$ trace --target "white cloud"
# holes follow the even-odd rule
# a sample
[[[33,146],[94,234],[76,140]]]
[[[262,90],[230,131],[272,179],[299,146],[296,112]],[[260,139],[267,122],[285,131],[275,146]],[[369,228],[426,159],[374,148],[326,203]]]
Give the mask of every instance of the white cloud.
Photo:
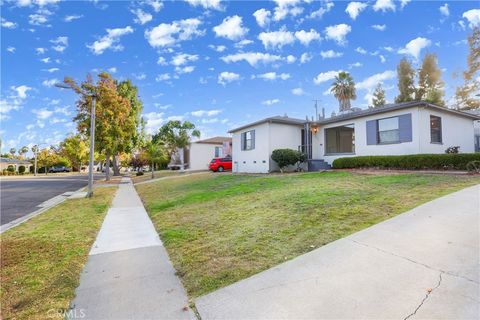
[[[439,10],[442,16],[447,17],[450,15],[449,8],[449,7],[448,3],[445,3],[445,4],[439,7]]]
[[[53,113],[54,112],[45,108],[40,108],[42,109],[35,109],[31,111],[35,114],[39,120],[44,120],[50,117]]]
[[[375,24],[376,25],[372,25],[372,28],[378,31],[384,31],[386,29],[386,25],[385,24],[381,25]]]
[[[195,7],[200,6],[204,8],[205,9],[212,9],[221,11],[223,8],[221,5],[221,1],[219,0],[187,0],[187,2],[191,5]]]
[[[31,90],[32,90],[32,88],[25,85],[20,85],[22,86],[16,86],[18,87],[13,86],[12,89],[17,92],[17,97],[21,99],[26,99],[27,97],[27,92]]]
[[[146,120],[145,129],[148,134],[152,134],[156,132],[164,122],[166,120],[163,118],[164,114],[163,112],[158,113],[156,112],[149,112],[151,113],[144,114],[143,117]]]
[[[331,58],[335,58],[343,56],[343,53],[341,52],[336,52],[332,50],[327,50],[329,51],[321,51],[321,53],[320,53],[323,59]]]
[[[18,26],[17,23],[9,21],[3,18],[1,18],[1,27],[9,29],[14,29]]]
[[[15,53],[16,49],[15,47],[10,46],[6,48],[7,51],[11,53]]]
[[[130,11],[137,17],[134,20],[135,23],[143,25],[147,23],[153,19],[153,17],[150,13],[146,12],[139,8]]]
[[[305,93],[303,89],[299,87],[300,88],[295,88],[291,90],[291,92],[293,95],[300,96],[304,95]]]
[[[285,80],[289,79],[290,78],[290,74],[286,73],[282,73],[278,74],[275,72],[266,72],[268,73],[260,74],[253,77],[259,78],[264,80],[268,80],[273,81],[278,79]]]
[[[163,4],[161,0],[147,0],[146,3],[151,6],[156,13],[157,13],[163,8]]]
[[[121,37],[128,34],[133,33],[134,29],[129,26],[124,28],[106,29],[107,34],[96,41],[92,44],[86,46],[96,55],[100,55],[106,50],[111,48],[112,50],[117,51],[123,50],[123,46],[119,42]]]
[[[359,67],[363,66],[363,64],[359,62],[356,62],[348,65],[349,69],[351,69],[355,67]]]
[[[64,21],[67,22],[71,22],[75,20],[79,19],[83,17],[83,15],[68,15],[64,17]]]
[[[334,6],[334,4],[332,1],[328,0],[324,2],[321,2],[321,7],[317,10],[311,13],[308,17],[308,18],[313,19],[319,18],[320,19],[322,18],[324,14],[328,13]]]
[[[258,38],[262,43],[266,49],[274,49],[276,48],[281,49],[284,45],[291,44],[295,42],[295,38],[292,32],[286,31],[285,27],[282,27],[280,30],[272,32],[261,32],[258,37]]]
[[[171,64],[175,66],[181,66],[190,62],[193,62],[198,60],[198,55],[187,54],[183,53],[180,53],[172,57]]]
[[[219,109],[215,109],[213,110],[200,110],[192,111],[191,114],[192,116],[197,117],[202,117],[206,116],[209,117],[218,115],[224,111]]]
[[[171,78],[169,74],[167,73],[163,73],[165,74],[159,74],[155,79],[157,82],[170,80]]]
[[[413,57],[417,60],[418,60],[421,50],[425,48],[431,44],[431,40],[421,37],[417,37],[417,38],[412,40],[406,44],[405,48],[400,49],[397,53],[410,55]]]
[[[302,1],[298,0],[273,0],[275,1],[277,5],[274,9],[274,14],[273,18],[275,21],[279,21],[284,19],[288,16],[290,15],[294,17],[302,13],[303,12],[303,8],[298,6],[298,4]]]
[[[320,35],[316,30],[312,29],[309,31],[302,30],[295,32],[295,36],[303,45],[308,46],[310,43],[312,41],[321,39]]]
[[[323,72],[318,74],[314,79],[314,83],[318,85],[331,80],[335,78],[341,71],[342,70],[338,70],[336,71],[332,70],[332,71]]]
[[[385,12],[389,10],[393,11],[397,10],[396,9],[395,5],[392,0],[376,0],[375,4],[373,6],[374,11],[380,11]]]
[[[226,85],[226,84],[231,82],[240,80],[240,75],[232,72],[221,72],[218,76],[218,83],[223,84],[221,85]]]
[[[249,29],[242,26],[242,17],[237,15],[233,15],[235,16],[230,16],[225,18],[220,25],[215,26],[213,29],[217,37],[223,37],[234,41],[243,38]]]
[[[177,74],[185,74],[193,72],[195,70],[195,66],[187,66],[183,67],[175,67],[175,70]]]
[[[51,61],[50,57],[45,57],[47,58],[43,58],[39,60],[42,61],[42,62],[47,64],[51,62]]]
[[[48,15],[44,14],[40,14],[36,13],[37,14],[33,14],[29,15],[29,24],[34,25],[40,26],[45,25],[48,21]]]
[[[63,52],[68,46],[68,37],[64,36],[60,36],[55,39],[49,41],[56,46],[52,46],[52,49],[58,52]]]
[[[209,49],[210,48],[216,51],[217,52],[222,52],[226,50],[227,49],[226,46],[222,45],[214,46],[216,45],[209,45]]]
[[[336,44],[342,45],[346,44],[346,36],[350,31],[351,33],[351,28],[349,25],[345,24],[339,24],[337,25],[329,26],[325,28],[326,38],[334,41],[338,43]]]
[[[199,30],[199,28],[202,23],[203,22],[196,18],[191,18],[189,19],[174,21],[170,24],[166,23],[161,23],[156,27],[149,29],[145,31],[145,36],[151,46],[155,48],[160,47],[166,47],[174,45],[179,42],[189,40],[196,36],[200,36],[204,35],[205,31],[203,30]]]
[[[157,61],[157,64],[162,65],[164,66],[168,64],[166,59],[164,57],[160,56],[159,57]]]
[[[277,104],[281,101],[278,99],[268,99],[270,100],[266,100],[262,101],[262,104],[265,105],[270,106],[276,104]]]
[[[358,47],[354,50],[357,52],[363,55],[367,54],[367,51],[361,47]]]
[[[132,74],[133,77],[138,80],[142,80],[146,79],[146,75],[145,73],[142,73],[138,74]]]
[[[240,41],[234,44],[236,45],[233,45],[237,48],[242,48],[247,45],[250,44],[254,43],[253,42],[252,40],[244,39]]]
[[[480,26],[480,9],[472,9],[463,13],[462,17],[468,20],[469,24],[469,27],[473,29],[474,27],[479,26]]]
[[[400,6],[402,10],[411,0],[400,0],[401,4]]]
[[[314,57],[309,53],[306,52],[302,54],[300,58],[300,63],[303,64],[308,62]]]
[[[254,12],[253,15],[255,18],[258,25],[263,28],[269,25],[271,17],[271,13],[270,11],[263,8]]]
[[[394,50],[392,47],[388,46],[384,47],[383,48],[383,49],[389,52],[393,52]]]
[[[367,94],[365,95],[365,99],[369,102],[370,102],[372,94],[375,88],[379,83],[383,83],[387,80],[394,79],[396,76],[396,72],[392,70],[388,70],[381,73],[375,74],[367,78],[360,82],[356,85],[357,90],[366,90]]]
[[[47,50],[48,49],[42,48],[37,48],[35,49],[37,54],[44,54]]]
[[[238,53],[221,57],[222,60],[227,63],[234,62],[245,61],[252,66],[257,66],[260,62],[264,64],[271,63],[281,60],[283,58],[277,55],[272,55],[267,53],[253,52],[247,52],[243,53]]]
[[[296,57],[292,55],[288,55],[286,58],[287,63],[292,64],[290,63],[294,63],[297,59]]]
[[[379,55],[379,56],[381,63],[385,63],[386,62],[386,58],[382,55]]]
[[[218,118],[211,118],[209,119],[201,119],[202,124],[209,124],[216,123],[220,121]]]
[[[351,18],[351,19],[355,20],[358,16],[367,6],[367,4],[362,2],[350,2],[347,6],[345,12],[347,12]]]
[[[112,68],[108,68],[107,71],[111,73],[116,73],[117,72],[117,68],[115,67],[110,67]]]
[[[54,79],[45,80],[42,82],[42,86],[43,85],[47,87],[51,87],[55,85],[57,83],[59,83],[59,80],[54,78]]]

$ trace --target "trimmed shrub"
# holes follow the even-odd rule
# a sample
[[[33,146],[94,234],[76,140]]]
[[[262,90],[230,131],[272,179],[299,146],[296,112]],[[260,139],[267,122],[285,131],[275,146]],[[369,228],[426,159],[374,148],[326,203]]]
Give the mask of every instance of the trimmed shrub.
[[[469,161],[471,162],[467,163],[466,168],[467,169],[469,173],[480,173],[480,161],[476,160],[474,161]]]
[[[281,172],[287,167],[295,164],[304,162],[306,161],[306,157],[302,152],[291,149],[277,149],[272,152],[271,158],[276,162],[279,167]]]
[[[450,154],[455,154],[459,153],[460,146],[450,146],[452,147],[448,147],[445,151],[445,153]]]
[[[363,156],[339,158],[333,161],[332,167],[335,169],[356,168],[368,168],[391,169],[398,169],[423,170],[427,169],[434,170],[467,170],[467,164],[472,161],[480,161],[480,153],[463,153],[461,154],[420,154],[410,155],[388,156]]]
[[[7,171],[11,173],[15,172],[15,169],[13,165],[9,165],[7,168]]]
[[[18,171],[20,174],[24,174],[26,170],[26,167],[22,165],[20,167],[19,165]]]
[[[136,176],[143,176],[144,174],[144,172],[140,171],[139,170],[136,174]]]

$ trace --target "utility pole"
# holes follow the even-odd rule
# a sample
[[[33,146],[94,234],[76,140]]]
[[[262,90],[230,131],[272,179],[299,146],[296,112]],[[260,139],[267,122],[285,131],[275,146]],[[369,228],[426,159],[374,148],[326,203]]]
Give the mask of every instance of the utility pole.
[[[37,176],[37,161],[38,149],[38,145],[35,145],[35,150],[34,157],[35,155],[34,170],[34,176]]]

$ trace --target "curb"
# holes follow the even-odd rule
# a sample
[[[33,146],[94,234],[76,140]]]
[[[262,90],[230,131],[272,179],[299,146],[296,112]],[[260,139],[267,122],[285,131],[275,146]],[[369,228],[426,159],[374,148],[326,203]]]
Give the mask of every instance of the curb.
[[[61,197],[63,193],[58,195],[43,202],[37,206],[37,207],[45,203],[51,203],[43,207],[22,217],[16,219],[10,222],[0,226],[0,235],[6,231],[19,225],[40,214],[62,203],[70,197],[70,195]],[[79,192],[85,188],[85,186],[75,191],[69,193],[73,194]],[[59,197],[63,198],[55,202],[54,198],[59,198]]]

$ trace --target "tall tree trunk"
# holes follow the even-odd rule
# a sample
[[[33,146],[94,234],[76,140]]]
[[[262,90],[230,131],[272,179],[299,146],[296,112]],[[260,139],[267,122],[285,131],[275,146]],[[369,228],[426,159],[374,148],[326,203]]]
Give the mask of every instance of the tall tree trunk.
[[[111,180],[110,179],[110,152],[107,152],[106,155],[105,173],[106,182],[107,181]]]
[[[154,164],[152,160],[151,165],[151,178],[154,179]]]
[[[112,159],[113,161],[113,175],[115,176],[119,176],[120,174],[120,169],[118,163],[118,155],[113,155]]]

